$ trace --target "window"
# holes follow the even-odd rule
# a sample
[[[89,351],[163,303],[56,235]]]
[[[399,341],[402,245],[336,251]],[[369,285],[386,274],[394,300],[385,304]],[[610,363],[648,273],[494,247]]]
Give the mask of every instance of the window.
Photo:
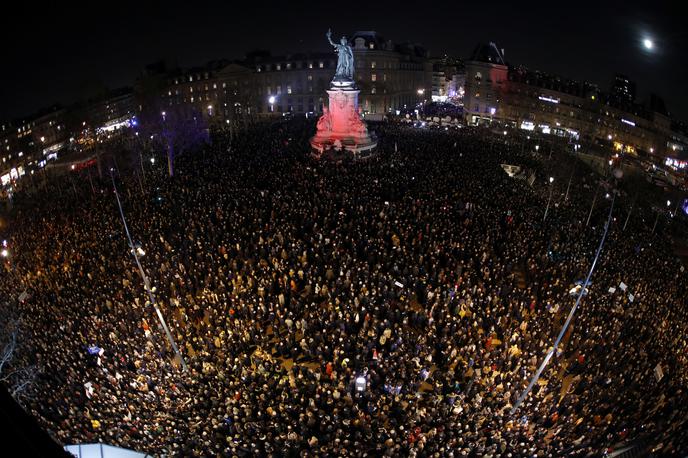
[[[191,74],[189,77],[189,82],[193,82],[193,77]]]
[[[313,64],[312,62],[308,62],[307,66],[308,66],[309,69],[312,69],[313,68]]]
[[[213,89],[217,89],[217,84],[215,83],[213,83]]]
[[[481,72],[476,72],[475,76],[475,80],[477,81],[481,81],[482,77]]]
[[[318,65],[319,65],[319,68],[324,68],[324,64],[323,61],[320,61]]]
[[[309,74],[307,77],[308,82],[309,81],[312,81],[313,80],[313,76]]]
[[[287,87],[287,92],[288,94],[292,94],[292,88],[289,84]]]
[[[371,42],[369,45],[369,49],[374,49],[374,43]]]
[[[383,82],[386,82],[387,81],[386,74],[383,74]]]
[[[226,88],[226,82],[223,82],[222,84],[222,88]]]
[[[371,75],[371,80],[372,82],[376,82],[377,80],[376,74],[374,73],[372,74]]]
[[[281,70],[281,64],[276,64],[276,70],[279,71]]]
[[[376,94],[376,89],[377,88],[373,87],[371,89],[371,94]]]
[[[286,69],[289,70],[291,70],[292,66],[292,64],[291,63],[287,63],[286,65]]]
[[[376,67],[376,63],[377,62],[373,61],[371,63],[371,69],[375,69]]]

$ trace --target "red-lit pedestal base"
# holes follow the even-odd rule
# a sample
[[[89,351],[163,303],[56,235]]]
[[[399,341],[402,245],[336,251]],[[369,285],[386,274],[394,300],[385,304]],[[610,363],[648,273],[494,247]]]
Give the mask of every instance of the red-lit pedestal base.
[[[319,157],[325,152],[329,150],[353,153],[354,157],[366,157],[373,153],[377,145],[377,140],[369,133],[366,125],[358,111],[358,96],[360,92],[352,83],[337,83],[333,82],[332,87],[327,91],[329,98],[328,107],[323,107],[323,114],[318,121],[316,135],[310,141],[314,154]]]

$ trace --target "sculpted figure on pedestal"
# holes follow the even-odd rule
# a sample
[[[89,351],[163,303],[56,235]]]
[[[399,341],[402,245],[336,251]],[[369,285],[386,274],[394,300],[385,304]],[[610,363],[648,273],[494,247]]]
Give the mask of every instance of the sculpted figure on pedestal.
[[[353,81],[354,60],[352,47],[348,43],[346,37],[342,37],[339,44],[332,41],[331,36],[331,31],[329,28],[326,36],[329,42],[335,49],[338,54],[338,61],[334,81]]]
[[[331,116],[327,107],[323,105],[323,114],[318,121],[317,126],[317,131],[331,131],[332,127]]]

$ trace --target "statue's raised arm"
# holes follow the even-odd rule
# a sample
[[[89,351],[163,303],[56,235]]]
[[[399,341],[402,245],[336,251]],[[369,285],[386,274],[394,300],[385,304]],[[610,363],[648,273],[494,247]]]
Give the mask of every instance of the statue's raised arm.
[[[332,46],[337,47],[337,44],[332,41],[331,38],[331,29],[328,29],[326,36],[329,42]]]

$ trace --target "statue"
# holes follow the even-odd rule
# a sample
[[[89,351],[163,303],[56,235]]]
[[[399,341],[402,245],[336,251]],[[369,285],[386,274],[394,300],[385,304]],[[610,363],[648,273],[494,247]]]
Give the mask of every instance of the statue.
[[[325,131],[331,131],[332,129],[331,117],[328,108],[325,106],[323,106],[323,114],[320,118],[317,123],[317,128],[318,132]]]
[[[331,38],[331,31],[329,28],[326,36],[330,44],[335,47],[338,54],[338,61],[334,80],[339,81],[353,81],[353,68],[354,70],[353,61],[353,52],[352,48],[348,43],[346,37],[342,37],[339,44],[333,42]]]

